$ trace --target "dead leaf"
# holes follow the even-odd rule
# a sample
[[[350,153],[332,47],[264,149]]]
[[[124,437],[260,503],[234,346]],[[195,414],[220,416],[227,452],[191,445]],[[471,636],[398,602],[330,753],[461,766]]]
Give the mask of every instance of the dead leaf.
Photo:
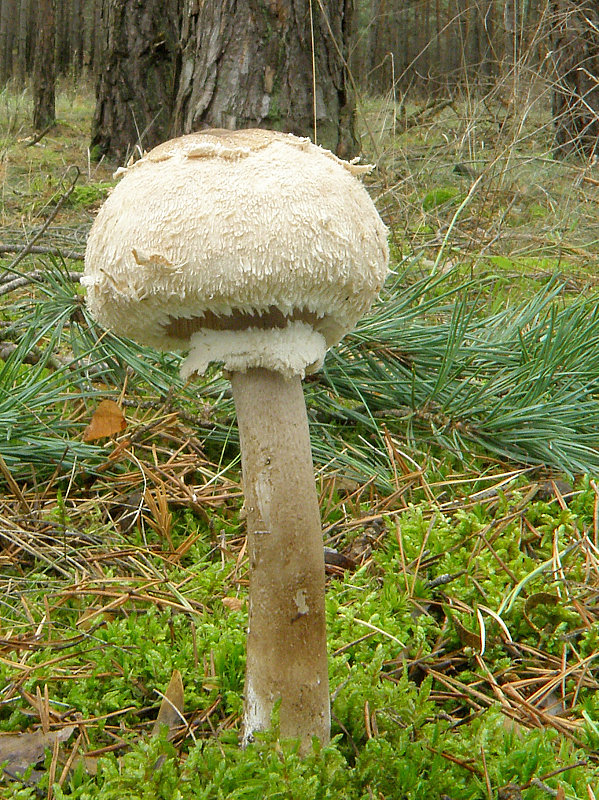
[[[242,609],[244,602],[242,599],[235,597],[223,597],[222,600],[223,605],[228,609],[232,611],[238,611]]]
[[[481,635],[466,628],[456,617],[456,616],[448,606],[443,606],[455,629],[462,644],[472,648],[480,652],[483,644]]]
[[[355,560],[345,554],[340,552],[333,548],[325,547],[324,550],[325,562],[325,566],[333,566],[341,568],[343,570],[355,570],[357,566]]]
[[[90,423],[85,430],[83,434],[83,442],[90,442],[102,438],[112,436],[125,430],[127,426],[126,420],[122,410],[118,404],[112,400],[102,400],[98,406],[92,416]]]
[[[560,599],[557,595],[542,591],[532,594],[527,598],[523,612],[523,615],[530,627],[538,633],[542,633],[540,629],[529,616],[530,612],[539,605],[550,606],[555,606],[559,604]]]
[[[533,594],[528,597],[525,604],[525,608],[527,612],[539,605],[545,605],[556,606],[559,602],[560,598],[556,595],[551,593],[541,591]]]
[[[88,631],[94,626],[98,624],[98,616],[101,621],[107,623],[113,621],[116,617],[116,613],[105,611],[103,606],[96,606],[92,605],[85,609],[76,622],[76,627],[81,630]]]
[[[8,773],[13,775],[25,772],[29,766],[33,765],[43,760],[46,749],[50,749],[62,742],[67,741],[75,730],[75,726],[69,726],[58,730],[45,733],[41,730],[30,733],[6,734],[0,735],[0,763],[6,762],[4,768]]]
[[[520,786],[516,784],[510,783],[498,789],[497,795],[499,800],[522,800],[522,790]]]
[[[159,733],[161,725],[166,725],[169,730],[168,739],[173,738],[177,729],[184,723],[183,715],[184,703],[184,689],[180,672],[178,670],[174,670],[163,698],[153,730],[153,735]]]

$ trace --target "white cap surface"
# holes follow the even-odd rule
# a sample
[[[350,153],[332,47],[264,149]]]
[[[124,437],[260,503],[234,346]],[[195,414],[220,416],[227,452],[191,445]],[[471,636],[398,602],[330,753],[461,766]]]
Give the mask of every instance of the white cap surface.
[[[191,350],[182,373],[201,372],[214,360],[235,371],[261,366],[287,374],[299,374],[319,368],[327,349],[353,328],[377,296],[388,272],[387,231],[365,189],[355,175],[369,170],[343,161],[306,139],[265,130],[242,130],[195,133],[161,144],[127,170],[99,212],[88,239],[83,283],[88,287],[88,304],[94,318],[116,333],[163,350]]]

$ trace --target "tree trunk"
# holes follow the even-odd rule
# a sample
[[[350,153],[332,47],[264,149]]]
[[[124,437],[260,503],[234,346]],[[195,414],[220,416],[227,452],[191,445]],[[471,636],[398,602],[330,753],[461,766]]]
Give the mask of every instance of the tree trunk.
[[[367,44],[367,51],[365,61],[367,72],[366,74],[365,87],[376,94],[383,94],[384,89],[381,85],[380,78],[380,65],[381,57],[380,53],[382,45],[382,36],[384,25],[382,15],[384,8],[385,0],[371,0],[370,11],[370,21],[368,29]]]
[[[207,127],[229,128],[260,127],[285,131],[314,138],[320,143],[344,157],[353,156],[358,148],[354,127],[354,103],[346,67],[352,20],[353,0],[203,0],[185,0],[181,31],[182,61],[172,132],[180,134]],[[313,89],[313,78],[316,85],[316,98]]]
[[[71,37],[70,46],[72,55],[71,59],[72,61],[71,66],[75,75],[79,75],[83,67],[84,33],[85,29],[83,13],[83,0],[72,0],[71,13]]]
[[[55,26],[56,30],[55,39],[55,67],[57,74],[64,74],[69,70],[71,56],[70,47],[70,22],[67,4],[67,0],[55,0]]]
[[[16,9],[15,0],[0,0],[0,86],[4,85],[12,75],[12,55],[13,45],[16,35]]]
[[[518,76],[517,74],[518,70],[517,66],[520,55],[521,31],[521,21],[520,6],[521,0],[506,0],[503,10],[504,48],[504,60],[503,72],[509,82],[515,83]]]
[[[136,145],[143,149],[149,149],[168,137],[174,87],[179,11],[179,0],[147,0],[143,4],[136,0],[104,0],[102,11],[103,52],[100,58],[95,110],[92,126],[91,151],[95,159],[105,154],[125,161]]]
[[[460,0],[459,5],[460,9],[459,26],[460,30],[459,35],[459,42],[461,62],[461,73],[458,78],[458,82],[462,82],[469,92],[469,89],[472,72],[470,68],[471,58],[471,25],[472,21],[471,12],[472,5],[470,0]]]
[[[101,14],[102,0],[91,0],[86,6],[86,45],[87,53],[85,63],[94,75],[99,75],[101,68],[101,43],[102,39],[101,34],[102,17]]]
[[[28,60],[30,29],[30,0],[20,0],[19,11],[18,37],[17,52],[17,71],[18,81],[22,86],[25,82],[27,77],[29,64]]]
[[[446,59],[444,67],[444,71],[449,77],[449,82],[453,84],[457,83],[461,74],[462,57],[461,54],[461,31],[460,12],[461,14],[460,0],[454,0],[447,5],[448,15],[446,36],[447,40]]]
[[[443,59],[443,48],[441,43],[443,35],[442,29],[443,25],[441,21],[441,0],[435,0],[435,47],[436,67],[435,72],[438,76],[442,69]]]
[[[34,98],[33,119],[33,125],[36,130],[42,130],[55,122],[55,9],[54,0],[38,0],[38,30],[34,68],[33,93]]]
[[[552,11],[552,54],[554,71],[553,112],[555,131],[554,155],[559,158],[572,154],[590,158],[594,157],[598,151],[599,123],[599,0],[584,0],[578,3],[567,0],[554,0]]]

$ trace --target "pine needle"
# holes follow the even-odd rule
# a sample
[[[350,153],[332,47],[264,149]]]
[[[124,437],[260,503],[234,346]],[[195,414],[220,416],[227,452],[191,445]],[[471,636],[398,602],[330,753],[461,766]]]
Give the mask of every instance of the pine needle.
[[[316,462],[362,483],[374,476],[380,491],[393,492],[397,486],[398,465],[390,462],[397,447],[425,461],[432,446],[466,462],[479,455],[526,465],[539,465],[571,474],[599,469],[599,315],[596,298],[579,298],[564,306],[559,281],[552,281],[527,303],[489,315],[475,293],[485,288],[470,282],[456,287],[443,275],[411,282],[403,275],[390,284],[377,308],[340,345],[328,354],[323,372],[305,383]],[[87,409],[104,397],[127,393],[128,403],[175,400],[180,412],[198,420],[197,431],[207,447],[222,452],[222,464],[235,461],[237,442],[233,406],[227,383],[216,369],[198,382],[184,385],[178,376],[180,355],[161,354],[101,330],[89,317],[77,283],[62,261],[50,259],[33,299],[18,300],[4,312],[9,321],[0,331],[0,337],[15,344],[0,367],[0,452],[12,474],[41,470],[93,470],[107,459],[105,448],[80,441]]]

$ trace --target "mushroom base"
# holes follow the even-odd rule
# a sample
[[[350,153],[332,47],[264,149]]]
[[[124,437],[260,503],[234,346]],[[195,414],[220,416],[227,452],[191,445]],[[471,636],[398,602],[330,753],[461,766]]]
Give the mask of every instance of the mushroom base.
[[[325,744],[330,738],[330,707],[326,648],[324,552],[319,508],[313,471],[307,416],[299,375],[288,379],[277,373],[263,368],[230,375],[240,431],[250,567],[249,615],[243,742],[251,742],[254,732],[270,728],[273,710],[280,699],[279,731],[280,737],[300,739],[302,752],[308,751],[313,736]]]

